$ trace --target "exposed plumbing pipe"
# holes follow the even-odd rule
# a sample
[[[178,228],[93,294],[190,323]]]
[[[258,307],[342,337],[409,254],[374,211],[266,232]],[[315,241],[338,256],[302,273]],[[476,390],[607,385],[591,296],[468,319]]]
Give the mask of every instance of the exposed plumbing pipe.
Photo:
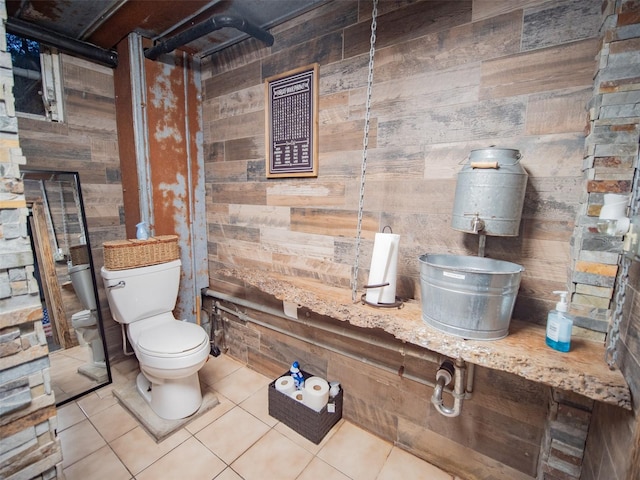
[[[471,398],[474,387],[475,364],[466,364],[464,360],[458,358],[454,363],[450,360],[445,360],[436,374],[436,383],[410,374],[402,373],[403,377],[430,387],[435,388],[431,400],[438,412],[448,417],[454,417],[460,415],[463,400]],[[319,329],[356,340],[369,343],[382,348],[396,351],[404,355],[408,354],[413,357],[436,363],[440,361],[441,356],[434,353],[419,354],[415,352],[410,353],[389,342],[369,338],[329,325],[305,322],[286,315],[282,311],[253,302],[209,289],[203,289],[202,294],[207,296],[295,322],[302,325]],[[338,349],[318,340],[313,340],[295,333],[256,319],[239,310],[232,310],[222,305],[217,300],[213,303],[215,309],[234,315],[239,319],[316,346],[381,369],[393,374],[398,374],[398,371],[386,365]],[[454,402],[451,408],[444,406],[443,393],[450,393],[454,398]],[[454,383],[454,389],[446,388],[453,379]],[[443,366],[449,363],[450,369]]]
[[[121,326],[122,342],[123,348],[123,352],[125,356],[131,356],[135,354],[135,352],[129,352],[127,349],[126,344],[127,346],[127,341],[126,328],[124,322],[119,325]]]
[[[407,355],[416,358],[434,363],[439,363],[441,356],[426,350],[420,353],[411,351],[407,351],[404,347],[381,339],[374,339],[343,328],[331,325],[324,325],[316,323],[307,322],[294,318],[285,315],[283,311],[273,308],[264,306],[254,302],[229,295],[209,289],[203,289],[203,295],[216,298],[264,313],[289,320],[305,326],[319,329],[329,333],[340,335],[355,340],[399,353],[404,356]],[[288,330],[285,334],[289,334]],[[308,341],[308,339],[303,340]]]
[[[118,63],[118,53],[101,48],[89,43],[76,40],[39,26],[34,25],[16,18],[10,17],[6,19],[6,31],[10,33],[34,40],[53,47],[65,52],[71,53],[86,59],[91,60],[110,67],[116,67]]]
[[[447,417],[455,417],[460,415],[462,407],[462,402],[465,397],[465,375],[466,367],[465,362],[459,358],[455,362],[455,366],[449,359],[442,363],[436,375],[436,385],[431,400],[437,411]],[[454,398],[454,402],[452,407],[445,407],[442,395],[444,389],[453,379],[454,383],[454,388],[452,394]]]
[[[231,27],[241,31],[263,42],[269,46],[273,45],[274,39],[270,33],[256,25],[243,18],[229,15],[216,15],[203,22],[168,39],[160,42],[150,48],[145,50],[144,56],[151,60],[156,60],[161,54],[168,53],[205,35],[225,27]]]
[[[324,342],[310,339],[251,317],[243,312],[229,309],[221,305],[219,301],[215,301],[215,308],[235,316],[241,320],[258,325],[262,327],[293,338],[302,342],[309,343],[313,345],[366,364],[378,369],[380,369],[392,374],[398,375],[399,371],[381,363],[338,349]],[[403,372],[402,377],[430,387],[435,388],[435,383],[422,378],[407,374]]]

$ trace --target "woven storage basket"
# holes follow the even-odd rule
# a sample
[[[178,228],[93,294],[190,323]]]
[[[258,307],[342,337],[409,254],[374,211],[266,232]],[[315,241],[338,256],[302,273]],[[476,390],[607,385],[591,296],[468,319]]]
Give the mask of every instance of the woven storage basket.
[[[72,265],[76,265],[89,264],[89,256],[88,249],[87,245],[76,245],[78,246],[73,246],[69,248],[70,256]]]
[[[104,251],[104,265],[107,270],[117,270],[147,266],[168,262],[179,258],[179,248],[177,235],[163,235],[161,236],[151,237],[146,240],[139,240],[135,239],[111,241],[103,243]]]
[[[342,387],[336,397],[330,398],[329,403],[335,405],[335,412],[329,412],[327,404],[318,412],[286,395],[275,388],[276,379],[269,384],[268,397],[268,407],[269,415],[277,419],[294,430],[298,433],[314,443],[319,444],[332,427],[342,418],[343,395]],[[305,379],[313,376],[301,370]],[[288,371],[282,375],[289,375]]]

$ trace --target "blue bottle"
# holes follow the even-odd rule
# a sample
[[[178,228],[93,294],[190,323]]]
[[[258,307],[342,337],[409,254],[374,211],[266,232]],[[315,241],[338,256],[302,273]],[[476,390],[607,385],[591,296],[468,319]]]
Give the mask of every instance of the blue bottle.
[[[567,312],[568,308],[567,299],[568,292],[564,291],[554,291],[554,294],[560,295],[560,300],[556,305],[556,309],[549,312],[546,330],[546,344],[550,347],[561,352],[568,352],[570,348],[573,320]]]
[[[301,390],[304,385],[304,379],[303,375],[300,370],[298,361],[294,361],[290,369],[290,374],[294,381],[297,390]]]
[[[146,222],[141,222],[136,225],[137,229],[136,230],[136,238],[142,240],[147,240],[149,237],[149,233],[148,231]]]

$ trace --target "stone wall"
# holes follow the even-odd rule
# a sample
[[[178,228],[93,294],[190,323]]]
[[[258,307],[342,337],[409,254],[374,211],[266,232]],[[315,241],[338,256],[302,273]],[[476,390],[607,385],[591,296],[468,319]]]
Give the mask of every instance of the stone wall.
[[[599,56],[594,81],[593,97],[589,103],[589,117],[583,166],[584,178],[583,201],[579,209],[572,241],[571,285],[572,291],[571,306],[579,324],[598,331],[606,332],[611,315],[616,306],[614,300],[614,292],[622,248],[622,236],[613,237],[598,232],[597,222],[605,193],[631,195],[634,176],[637,169],[638,143],[640,136],[640,116],[636,106],[640,97],[638,70],[640,66],[637,56],[640,33],[638,29],[637,16],[640,9],[636,1],[609,0],[603,3],[603,43]]]
[[[640,32],[637,21],[640,11],[640,3],[632,0],[613,0],[604,4],[604,38],[590,112],[591,126],[587,142],[587,155],[585,159],[585,174],[588,192],[575,243],[580,249],[576,249],[574,275],[576,290],[574,305],[582,304],[583,313],[590,318],[601,321],[604,317],[611,323],[620,298],[617,291],[626,275],[626,287],[619,325],[613,328],[609,335],[620,335],[616,344],[617,362],[629,385],[634,403],[634,412],[623,411],[600,404],[595,405],[587,442],[582,480],[612,479],[621,480],[640,478],[640,363],[640,344],[638,340],[640,329],[640,262],[623,260],[621,256],[621,238],[604,237],[595,231],[594,226],[603,193],[628,193],[636,188],[636,201],[631,210],[640,213],[640,194],[638,187],[639,164],[640,112],[637,105],[640,100]],[[616,293],[602,304],[595,298],[597,290],[603,292],[606,283],[609,292],[613,290],[613,276],[603,273],[611,267],[616,275]],[[593,294],[588,296],[578,294],[581,288],[588,288]]]
[[[27,211],[19,169],[27,162],[21,151],[18,134],[18,124],[14,109],[12,88],[13,82],[11,57],[6,48],[4,23],[6,19],[4,0],[0,4],[2,23],[0,30],[0,267],[0,436],[0,477],[7,479],[56,478],[62,475],[62,453],[56,430],[57,420],[54,395],[51,387],[47,344],[42,324],[42,311],[37,283],[34,278],[33,255],[27,231]]]

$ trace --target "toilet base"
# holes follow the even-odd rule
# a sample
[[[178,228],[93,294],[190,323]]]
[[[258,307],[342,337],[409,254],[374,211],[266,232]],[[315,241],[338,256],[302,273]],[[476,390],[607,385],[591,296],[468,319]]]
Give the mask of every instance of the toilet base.
[[[200,407],[202,403],[202,396],[199,379],[197,372],[189,376],[177,379],[166,380],[164,383],[152,384],[141,371],[136,378],[136,386],[139,393],[150,406],[153,411],[160,417],[169,420],[175,420],[187,417],[196,412]]]

